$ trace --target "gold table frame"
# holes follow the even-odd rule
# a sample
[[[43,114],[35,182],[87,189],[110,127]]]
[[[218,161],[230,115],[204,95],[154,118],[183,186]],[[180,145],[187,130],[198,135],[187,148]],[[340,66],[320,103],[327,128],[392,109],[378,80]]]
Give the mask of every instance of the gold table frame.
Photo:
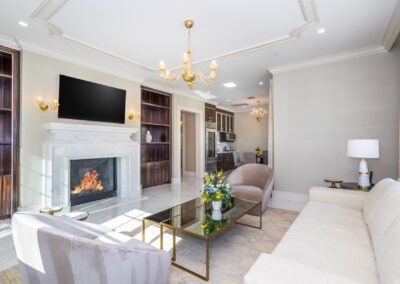
[[[142,223],[142,237],[143,243],[145,240],[145,228],[146,221],[160,226],[160,249],[163,250],[164,242],[164,227],[172,231],[172,239],[173,243],[171,263],[172,265],[193,275],[203,280],[208,281],[210,272],[210,254],[211,242],[214,238],[222,233],[232,226],[233,224],[237,224],[258,229],[262,229],[262,203],[252,201],[255,205],[249,208],[233,220],[232,220],[222,227],[221,229],[214,232],[207,236],[197,234],[175,226],[165,223],[170,220],[176,216],[171,217],[163,221],[159,222],[143,218]],[[205,241],[206,257],[205,261],[206,271],[205,276],[188,268],[176,262],[176,235],[177,231],[183,234]],[[255,226],[237,221],[240,219],[251,211],[259,206],[259,226]]]

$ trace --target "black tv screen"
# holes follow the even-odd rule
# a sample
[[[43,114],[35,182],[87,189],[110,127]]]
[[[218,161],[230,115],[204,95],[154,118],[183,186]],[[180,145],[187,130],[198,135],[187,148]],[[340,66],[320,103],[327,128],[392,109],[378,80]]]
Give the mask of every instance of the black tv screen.
[[[124,90],[111,87],[83,80],[70,77],[64,75],[60,75],[59,90],[59,100],[58,117],[63,118],[94,121],[117,123],[125,123],[125,113],[126,91]]]

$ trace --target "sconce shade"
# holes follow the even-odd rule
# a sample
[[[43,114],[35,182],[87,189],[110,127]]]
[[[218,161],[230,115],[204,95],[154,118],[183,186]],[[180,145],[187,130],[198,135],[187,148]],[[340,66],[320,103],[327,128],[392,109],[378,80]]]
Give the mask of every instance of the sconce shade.
[[[352,139],[348,140],[347,152],[347,156],[353,158],[379,158],[379,140],[375,139]]]

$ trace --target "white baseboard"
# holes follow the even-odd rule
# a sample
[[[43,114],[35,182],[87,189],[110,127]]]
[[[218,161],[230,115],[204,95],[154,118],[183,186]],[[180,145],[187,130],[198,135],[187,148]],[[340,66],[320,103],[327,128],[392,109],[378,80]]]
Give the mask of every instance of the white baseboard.
[[[190,171],[184,171],[184,176],[196,176],[196,172]]]
[[[308,194],[291,192],[281,191],[274,190],[271,198],[269,204],[270,207],[275,208],[288,210],[300,212],[305,206],[307,203],[309,199]]]

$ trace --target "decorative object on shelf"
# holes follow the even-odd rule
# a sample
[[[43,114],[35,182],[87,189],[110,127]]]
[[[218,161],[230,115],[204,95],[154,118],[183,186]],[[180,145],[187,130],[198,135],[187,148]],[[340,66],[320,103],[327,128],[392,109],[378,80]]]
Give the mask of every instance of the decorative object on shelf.
[[[368,167],[367,163],[365,159],[368,158],[379,158],[379,140],[375,139],[349,139],[348,142],[347,152],[347,156],[353,158],[360,158],[361,160],[359,166],[359,171],[358,169],[359,175],[358,184],[361,189],[370,189],[371,186],[369,174]]]
[[[329,183],[331,184],[327,187],[330,188],[339,188],[335,185],[337,184],[340,184],[344,182],[342,180],[330,179],[324,179],[324,182]]]
[[[52,103],[48,103],[44,102],[42,98],[40,97],[38,97],[36,101],[36,103],[40,109],[40,110],[45,111],[46,111],[50,108],[49,107],[53,110],[54,110],[58,109],[59,105],[59,103],[57,99],[53,100],[53,102]]]
[[[268,112],[265,108],[259,107],[261,108],[253,108],[251,112],[251,115],[255,116],[256,119],[259,123],[261,119],[265,117],[265,116]],[[260,102],[261,101],[257,101],[258,105]]]
[[[216,71],[218,66],[215,60],[212,61],[210,65],[211,73],[207,76],[199,70],[192,70],[192,56],[190,42],[190,31],[194,24],[193,20],[185,20],[184,24],[188,31],[188,51],[184,53],[182,62],[183,64],[183,71],[177,71],[172,73],[169,69],[167,69],[165,64],[162,60],[159,64],[159,68],[161,76],[171,85],[175,84],[178,80],[181,73],[182,78],[186,83],[188,87],[192,88],[196,81],[197,75],[205,85],[209,85],[213,83],[216,79]]]
[[[208,236],[209,235],[216,231],[218,231],[222,228],[224,227],[227,222],[228,221],[223,219],[217,220],[213,219],[213,216],[209,215],[211,214],[206,213],[206,215],[202,224],[201,223],[201,227],[202,229],[204,234]]]
[[[148,132],[147,130],[145,138],[146,143],[151,143],[152,141],[152,136],[149,130]]]
[[[128,114],[128,119],[130,120],[134,120],[138,119],[137,120],[141,119],[141,113],[139,112],[136,113],[132,111]]]
[[[213,207],[212,218],[215,220],[221,220],[222,217],[221,208],[223,204],[229,207],[233,206],[231,198],[234,196],[234,191],[226,181],[223,175],[221,170],[215,174],[210,174],[206,172],[204,175],[203,182],[202,194],[201,194],[203,202],[208,203],[206,202],[211,202]]]

